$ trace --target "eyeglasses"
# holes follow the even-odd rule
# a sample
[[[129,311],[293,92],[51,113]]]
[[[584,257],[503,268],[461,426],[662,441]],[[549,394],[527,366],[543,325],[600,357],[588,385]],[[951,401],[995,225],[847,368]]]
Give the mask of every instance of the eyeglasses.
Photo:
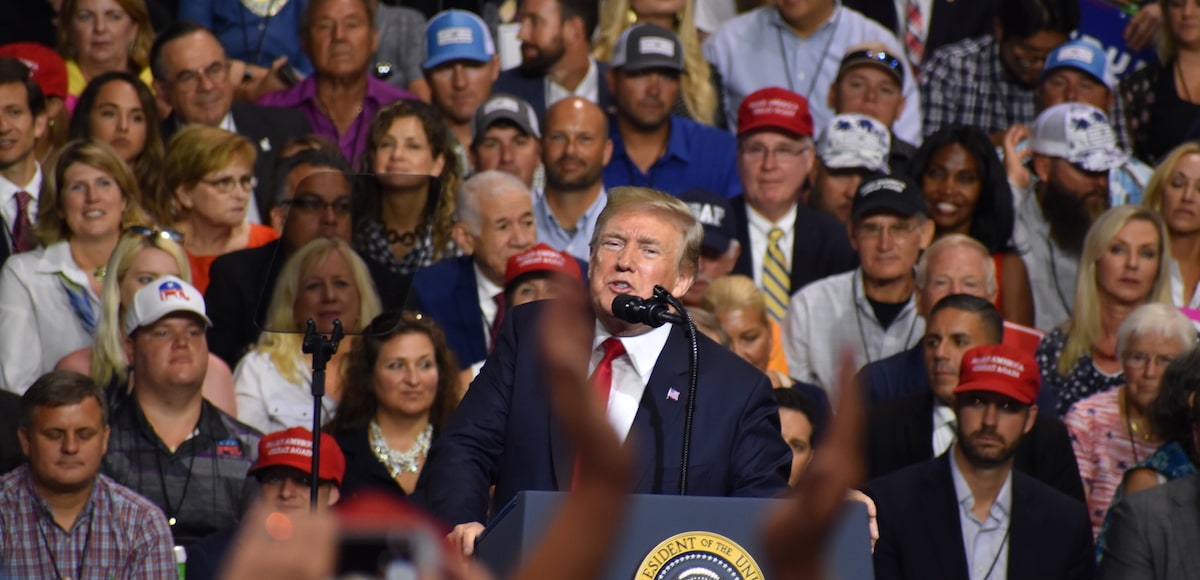
[[[156,238],[172,241],[181,244],[184,242],[184,235],[177,230],[166,228],[160,229],[137,225],[127,227],[127,234],[149,239]]]
[[[875,223],[864,223],[859,225],[855,228],[859,235],[866,238],[880,238],[885,230],[891,238],[907,237],[913,233],[919,228],[919,224],[912,222],[898,222],[886,226]]]
[[[759,143],[754,143],[739,146],[739,153],[749,161],[756,163],[763,162],[769,155],[778,161],[788,163],[795,161],[812,150],[812,145],[784,145],[773,148],[771,148]]]
[[[1144,352],[1132,352],[1125,356],[1125,366],[1131,369],[1141,369],[1147,366],[1152,360],[1158,368],[1163,369],[1170,365],[1176,357],[1167,355],[1161,355],[1153,356]]]
[[[303,196],[301,197],[282,201],[279,205],[287,205],[299,211],[312,213],[325,211],[331,208],[335,214],[343,216],[351,214],[352,209],[352,205],[349,198],[343,197],[333,201],[329,202],[315,196]]]
[[[214,84],[227,80],[228,75],[229,65],[227,61],[216,61],[204,69],[186,70],[181,72],[176,75],[172,83],[178,87],[188,91],[192,91],[198,87],[202,77]]]
[[[232,193],[239,184],[244,191],[253,191],[257,185],[257,178],[247,175],[239,177],[229,176],[219,179],[211,180],[202,178],[201,182],[216,188],[220,193]]]

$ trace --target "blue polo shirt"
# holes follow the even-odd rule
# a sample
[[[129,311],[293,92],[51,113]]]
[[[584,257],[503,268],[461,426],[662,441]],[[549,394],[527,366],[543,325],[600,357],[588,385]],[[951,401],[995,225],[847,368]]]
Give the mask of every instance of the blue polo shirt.
[[[732,198],[740,193],[741,185],[736,166],[736,139],[731,133],[703,125],[682,117],[671,115],[670,120],[671,128],[665,153],[644,174],[628,155],[615,120],[610,121],[610,136],[613,146],[613,154],[603,173],[603,181],[607,189],[622,186],[650,187],[677,196],[692,189],[701,188]]]

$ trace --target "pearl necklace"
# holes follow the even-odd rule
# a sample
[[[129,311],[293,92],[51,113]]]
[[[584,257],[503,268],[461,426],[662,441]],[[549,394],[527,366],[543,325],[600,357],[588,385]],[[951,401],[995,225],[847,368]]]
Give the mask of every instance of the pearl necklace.
[[[396,478],[405,473],[418,473],[421,465],[421,460],[427,453],[431,444],[433,429],[432,424],[428,425],[417,438],[413,446],[406,450],[398,451],[391,448],[388,444],[380,426],[373,419],[369,425],[369,442],[375,456],[388,470],[392,478]]]

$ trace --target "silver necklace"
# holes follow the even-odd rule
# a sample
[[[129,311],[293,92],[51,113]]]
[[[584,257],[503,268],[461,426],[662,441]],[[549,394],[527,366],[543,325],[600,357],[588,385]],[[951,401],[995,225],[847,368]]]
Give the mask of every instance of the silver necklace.
[[[406,450],[398,451],[391,448],[388,444],[380,426],[373,419],[369,424],[369,442],[376,458],[387,468],[392,478],[398,477],[404,473],[418,473],[421,465],[420,459],[426,455],[430,447],[432,438],[433,428],[431,424],[426,427],[417,438],[413,446]]]

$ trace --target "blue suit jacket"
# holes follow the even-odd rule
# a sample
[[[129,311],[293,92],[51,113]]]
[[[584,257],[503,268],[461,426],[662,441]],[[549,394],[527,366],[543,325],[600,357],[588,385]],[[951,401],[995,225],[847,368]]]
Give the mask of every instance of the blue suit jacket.
[[[951,455],[947,453],[935,459],[914,465],[871,483],[867,491],[877,504],[879,539],[874,552],[875,576],[877,580],[969,579],[960,520],[960,513],[950,467]],[[1018,471],[1013,471],[1008,562],[1008,578],[1028,580],[1091,580],[1094,576],[1094,555],[1090,521],[1084,504]]]
[[[569,490],[575,457],[558,422],[552,418],[538,333],[545,304],[535,302],[511,310],[491,355],[432,449],[422,478],[430,511],[450,524],[487,520],[488,488],[495,484],[494,507],[499,511],[521,490]],[[780,435],[778,412],[768,379],[742,359],[702,335],[698,340],[700,369],[688,481],[690,495],[770,497],[785,490],[792,454]],[[682,329],[674,327],[652,373],[625,443],[634,451],[633,493],[677,493],[682,434],[688,395],[688,343]],[[676,401],[667,397],[670,388],[680,392]]]
[[[522,98],[529,103],[536,114],[543,129],[547,106],[546,97],[545,75],[529,75],[522,71],[519,66],[502,72],[499,76],[492,89],[492,94],[505,93]],[[610,90],[607,81],[608,64],[597,61],[598,75],[598,100],[597,104],[603,111],[607,112],[612,101]]]
[[[449,346],[455,353],[462,369],[487,357],[486,327],[479,301],[473,259],[470,255],[443,260],[416,272],[413,278],[410,306],[432,317],[443,331]]]

